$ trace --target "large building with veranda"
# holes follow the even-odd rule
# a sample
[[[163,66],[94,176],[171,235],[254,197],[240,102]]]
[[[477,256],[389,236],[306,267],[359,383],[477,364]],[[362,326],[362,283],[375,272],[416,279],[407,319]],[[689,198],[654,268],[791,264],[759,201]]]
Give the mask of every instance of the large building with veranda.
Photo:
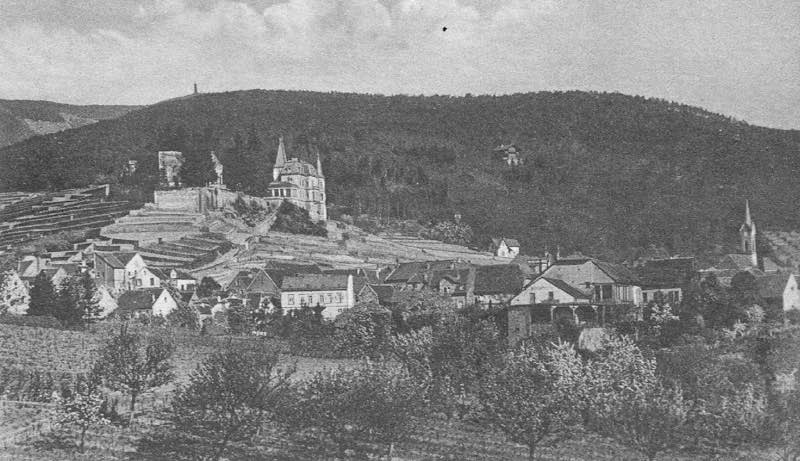
[[[287,160],[283,139],[281,136],[273,172],[273,180],[269,185],[269,191],[267,199],[273,207],[277,207],[285,200],[308,211],[310,218],[315,221],[327,221],[325,182],[319,155],[317,154],[316,167],[307,162],[294,158]]]

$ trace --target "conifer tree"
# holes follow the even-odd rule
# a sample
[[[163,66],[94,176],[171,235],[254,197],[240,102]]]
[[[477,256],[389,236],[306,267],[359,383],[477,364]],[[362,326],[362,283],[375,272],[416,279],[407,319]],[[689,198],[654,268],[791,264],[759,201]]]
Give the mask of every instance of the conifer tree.
[[[53,315],[57,307],[57,293],[48,275],[42,270],[34,280],[33,285],[30,291],[30,300],[27,315],[36,316],[40,316]]]

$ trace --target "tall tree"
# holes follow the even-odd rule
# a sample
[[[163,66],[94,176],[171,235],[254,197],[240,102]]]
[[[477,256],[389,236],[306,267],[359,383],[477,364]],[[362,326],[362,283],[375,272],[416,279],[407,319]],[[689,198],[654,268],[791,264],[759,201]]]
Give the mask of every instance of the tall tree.
[[[66,325],[77,325],[84,321],[89,322],[98,315],[100,311],[97,288],[88,272],[66,278],[59,288],[58,295],[58,308],[54,311],[54,315]]]
[[[136,400],[141,394],[150,389],[164,385],[173,379],[172,367],[170,360],[174,350],[174,345],[161,336],[150,336],[146,338],[140,335],[128,332],[124,325],[118,335],[113,336],[100,352],[100,357],[93,370],[93,374],[104,380],[105,384],[111,389],[126,392],[130,395],[130,421],[133,422]]]
[[[36,316],[40,316],[53,315],[57,308],[57,293],[48,275],[42,270],[35,278],[30,291],[30,301],[27,315]]]

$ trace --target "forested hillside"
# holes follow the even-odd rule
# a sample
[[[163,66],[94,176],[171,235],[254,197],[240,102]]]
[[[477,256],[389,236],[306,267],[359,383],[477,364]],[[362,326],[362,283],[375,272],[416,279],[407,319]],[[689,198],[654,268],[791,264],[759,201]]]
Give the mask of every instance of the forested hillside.
[[[0,147],[7,146],[36,135],[47,134],[91,124],[99,120],[116,118],[137,108],[139,106],[118,106],[98,105],[80,106],[57,103],[46,101],[12,100],[0,100]]]
[[[128,159],[139,159],[141,171],[132,183],[152,187],[156,180],[156,150],[177,149],[193,152],[217,151],[225,166],[226,184],[258,194],[271,179],[271,167],[280,134],[286,138],[288,155],[313,160],[317,152],[321,155],[333,216],[344,213],[438,221],[460,213],[479,239],[496,234],[519,238],[530,254],[560,244],[563,252],[577,250],[623,260],[651,245],[665,248],[671,253],[709,253],[716,243],[733,244],[742,215],[744,198],[750,198],[755,219],[763,227],[800,228],[800,214],[794,198],[800,196],[799,165],[800,132],[756,127],[692,107],[640,97],[580,92],[537,93],[502,96],[420,97],[254,90],[200,95],[168,101],[109,120],[72,130],[34,138],[0,150],[0,184],[4,190],[74,187],[100,181],[125,182],[120,176]],[[491,153],[496,145],[512,142],[523,151],[524,165],[513,170]]]

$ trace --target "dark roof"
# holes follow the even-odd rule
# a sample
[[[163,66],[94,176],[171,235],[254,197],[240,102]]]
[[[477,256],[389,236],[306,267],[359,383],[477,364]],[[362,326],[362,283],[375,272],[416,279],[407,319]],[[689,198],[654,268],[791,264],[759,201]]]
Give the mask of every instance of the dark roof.
[[[515,295],[519,293],[523,287],[524,279],[524,274],[518,265],[508,264],[504,265],[479,266],[475,268],[474,291],[475,295],[502,293]]]
[[[101,252],[97,252],[94,254],[104,260],[106,264],[114,268],[124,268],[129,261],[138,253],[134,252],[113,252],[105,253]]]
[[[403,283],[411,279],[414,275],[429,271],[451,270],[457,268],[464,268],[470,266],[465,263],[453,260],[441,260],[439,261],[411,262],[400,264],[383,280],[388,283]]]
[[[638,268],[637,272],[641,281],[641,286],[646,289],[669,288],[681,287],[687,284],[695,273],[695,269],[694,258],[670,258],[668,259],[657,259],[646,261],[644,265]]]
[[[279,290],[279,286],[264,269],[258,269],[252,276],[252,281],[246,289],[248,293],[271,294],[276,294]]]
[[[166,280],[170,277],[166,274],[160,269],[155,267],[148,267],[148,271],[149,270],[157,277],[162,280]]]
[[[184,292],[180,292],[180,297],[181,301],[187,304],[190,302],[195,293],[194,291],[182,291]]]
[[[381,284],[374,284],[370,285],[373,290],[377,295],[380,303],[390,303],[394,302],[394,293],[395,291],[393,285]]]
[[[23,260],[19,262],[19,266],[18,271],[21,276],[31,265],[32,265],[34,261],[32,260]]]
[[[574,298],[579,299],[590,299],[591,295],[588,294],[573,286],[562,280],[558,279],[548,278],[542,277],[543,280],[545,280],[557,288],[561,290]]]
[[[777,274],[761,276],[756,278],[756,284],[760,296],[765,299],[776,298],[782,298],[783,292],[786,287],[790,274],[786,273],[781,274]]]
[[[334,275],[318,274],[300,274],[296,275],[291,275],[284,277],[281,287],[283,291],[316,291],[343,290],[347,288],[349,276],[333,274]]]
[[[746,254],[727,254],[721,258],[715,267],[719,270],[731,270],[744,271],[753,268],[751,256]]]
[[[252,275],[250,271],[240,271],[229,283],[226,289],[229,290],[245,290],[249,286],[252,281]]]
[[[637,276],[627,268],[621,265],[597,260],[592,260],[598,267],[601,270],[616,282],[626,284],[635,284],[640,282]]]
[[[117,301],[118,307],[117,312],[128,312],[146,310],[151,310],[154,302],[161,294],[162,288],[149,288],[147,289],[133,290],[124,292],[120,295]]]

